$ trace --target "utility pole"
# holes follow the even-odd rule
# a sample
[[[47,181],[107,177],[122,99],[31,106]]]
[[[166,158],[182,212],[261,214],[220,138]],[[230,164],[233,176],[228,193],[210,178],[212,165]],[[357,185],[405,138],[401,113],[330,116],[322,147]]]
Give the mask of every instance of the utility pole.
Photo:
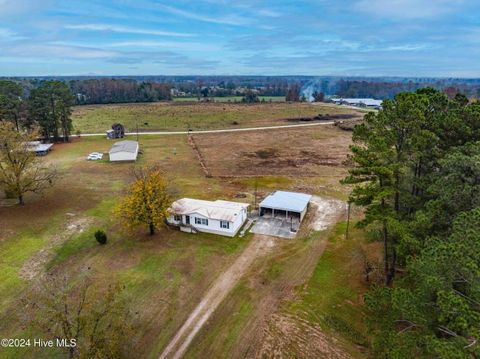
[[[351,207],[351,203],[350,200],[347,204],[347,220],[346,231],[345,236],[347,241],[348,240],[349,234],[349,230],[350,214]]]
[[[257,206],[257,195],[258,181],[257,177],[255,177],[254,188],[254,210],[256,210]]]

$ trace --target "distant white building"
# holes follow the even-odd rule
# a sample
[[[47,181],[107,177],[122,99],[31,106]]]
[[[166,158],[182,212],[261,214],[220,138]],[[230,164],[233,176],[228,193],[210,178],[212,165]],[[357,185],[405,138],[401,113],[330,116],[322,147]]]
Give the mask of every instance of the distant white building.
[[[360,107],[381,108],[382,102],[384,101],[370,98],[333,98],[331,99],[334,103],[339,104],[343,104]]]
[[[177,226],[183,231],[191,233],[198,232],[204,232],[234,237],[247,219],[247,216],[249,204],[219,200],[214,201],[210,201],[186,198],[184,198],[174,202],[171,207],[171,214],[167,220],[169,224]]]
[[[139,149],[139,145],[137,141],[122,141],[114,143],[109,152],[109,157],[111,162],[130,161],[136,161],[138,155]]]
[[[39,141],[31,141],[27,143],[28,147],[29,152],[35,152],[37,156],[43,156],[47,155],[53,145],[54,144],[43,144]]]

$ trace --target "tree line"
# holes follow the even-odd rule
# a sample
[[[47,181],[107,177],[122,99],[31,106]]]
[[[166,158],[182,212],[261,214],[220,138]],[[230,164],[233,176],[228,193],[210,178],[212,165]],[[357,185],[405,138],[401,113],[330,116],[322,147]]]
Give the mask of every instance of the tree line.
[[[6,80],[0,81],[0,122],[5,121],[12,122],[15,126],[17,130],[24,129],[32,129],[38,127],[40,134],[46,141],[57,140],[69,141],[69,137],[72,129],[71,114],[75,99],[70,89],[64,82],[58,81],[44,81],[40,85],[29,92],[28,97],[25,96],[22,86],[18,83]]]
[[[96,104],[117,103],[140,102],[154,102],[164,100],[171,100],[171,85],[163,83],[142,82],[126,79],[91,79],[87,80],[77,80],[71,81],[67,84],[75,95],[76,104]]]
[[[397,94],[394,99],[384,101],[382,111],[366,114],[364,123],[354,128],[351,161],[352,166],[343,183],[353,185],[350,201],[365,208],[365,217],[358,224],[383,243],[383,267],[384,283],[375,285],[365,298],[371,316],[371,329],[374,336],[373,349],[377,358],[408,358],[415,357],[450,358],[475,358],[480,356],[480,216],[480,103],[469,102],[465,95],[458,94],[452,99],[442,92],[429,88]]]

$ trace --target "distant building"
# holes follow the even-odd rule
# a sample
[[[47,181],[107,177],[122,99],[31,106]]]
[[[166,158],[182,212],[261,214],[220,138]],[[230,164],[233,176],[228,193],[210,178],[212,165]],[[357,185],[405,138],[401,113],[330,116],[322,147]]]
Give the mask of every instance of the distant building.
[[[219,200],[211,201],[184,198],[174,202],[171,207],[172,215],[166,220],[169,224],[177,226],[183,231],[191,233],[200,232],[204,232],[234,237],[247,219],[247,211],[250,204]]]
[[[124,126],[122,124],[116,123],[112,125],[112,129],[106,131],[107,137],[109,139],[114,139],[123,138],[125,134]]]
[[[138,155],[139,149],[139,145],[137,141],[122,141],[114,143],[109,152],[109,157],[111,162],[132,161],[136,161]]]
[[[373,108],[380,109],[383,101],[370,98],[332,98],[331,101],[337,104],[341,104],[359,107],[364,107]]]
[[[48,153],[51,149],[53,145],[54,144],[43,144],[39,141],[30,141],[32,142],[28,142],[28,150],[31,152],[35,152],[37,156],[44,156],[48,154]]]

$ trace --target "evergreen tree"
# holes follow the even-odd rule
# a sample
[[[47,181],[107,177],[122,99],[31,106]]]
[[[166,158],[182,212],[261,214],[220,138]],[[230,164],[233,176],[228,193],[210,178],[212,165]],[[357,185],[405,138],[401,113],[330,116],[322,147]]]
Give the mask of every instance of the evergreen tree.
[[[4,80],[0,80],[0,121],[4,120],[13,122],[17,130],[21,129],[20,128],[20,114],[23,101],[22,100],[23,91],[22,87],[18,84],[12,81]]]
[[[44,138],[48,140],[52,137],[56,140],[60,138],[60,132],[64,141],[69,141],[70,133],[72,129],[71,115],[74,102],[74,97],[68,86],[64,82],[58,81],[43,81],[39,87],[31,91],[28,107],[30,115],[41,127]]]

